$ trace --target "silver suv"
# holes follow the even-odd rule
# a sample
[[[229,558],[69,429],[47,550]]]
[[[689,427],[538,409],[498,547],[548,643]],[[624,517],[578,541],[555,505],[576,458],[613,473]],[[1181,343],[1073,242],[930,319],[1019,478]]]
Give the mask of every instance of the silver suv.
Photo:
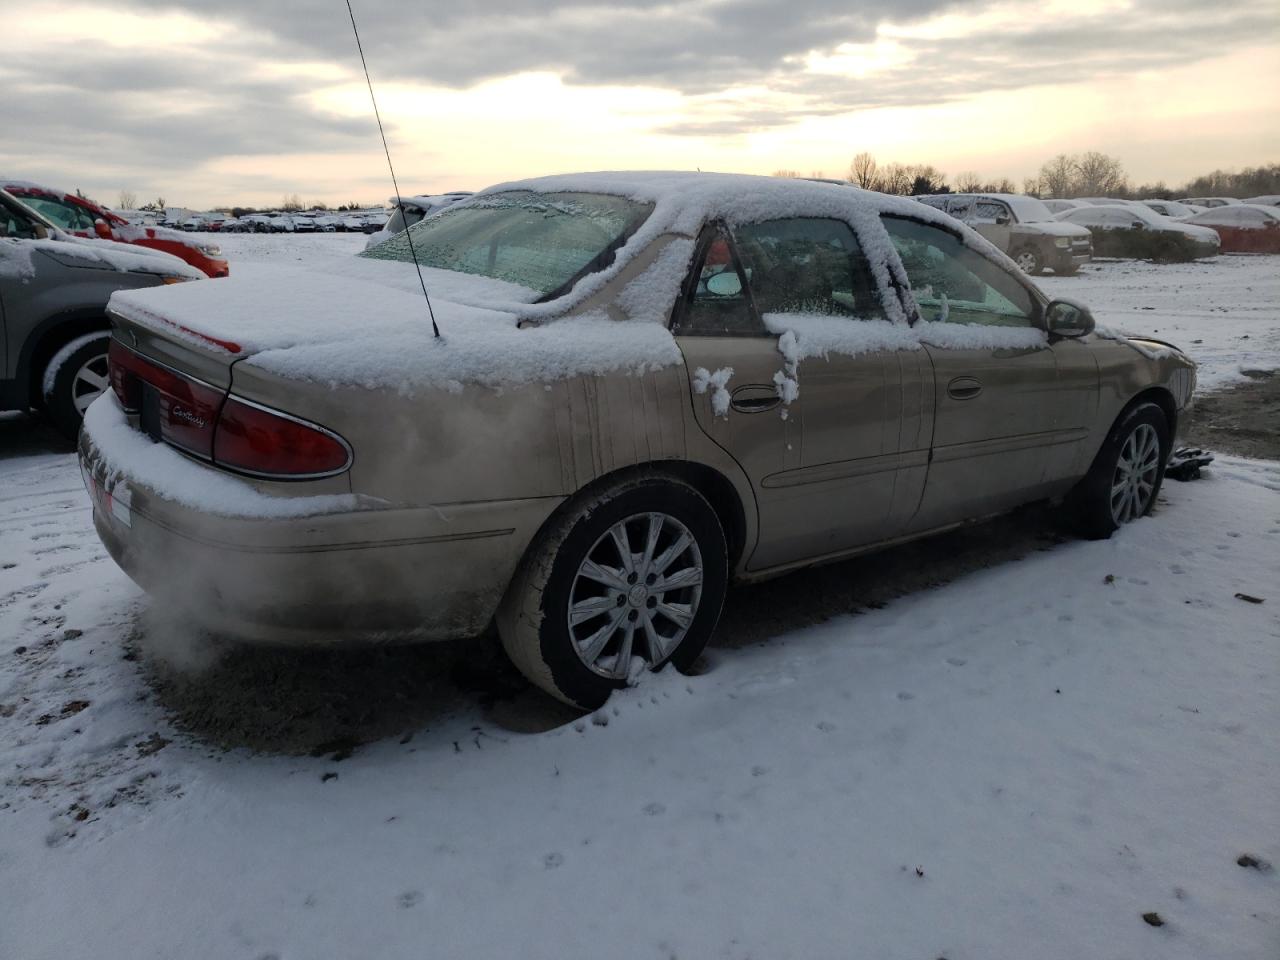
[[[1038,198],[1011,194],[945,194],[917,198],[922,202],[944,211],[971,227],[1011,257],[1026,274],[1039,275],[1051,268],[1057,275],[1071,275],[1092,258],[1091,232],[1086,228],[1056,220],[1052,211]]]
[[[43,409],[61,432],[74,439],[86,406],[107,389],[109,324],[104,311],[112,292],[200,278],[202,274],[174,256],[142,247],[126,247],[112,242],[76,239],[60,231],[54,224],[4,191],[0,191],[0,410]]]

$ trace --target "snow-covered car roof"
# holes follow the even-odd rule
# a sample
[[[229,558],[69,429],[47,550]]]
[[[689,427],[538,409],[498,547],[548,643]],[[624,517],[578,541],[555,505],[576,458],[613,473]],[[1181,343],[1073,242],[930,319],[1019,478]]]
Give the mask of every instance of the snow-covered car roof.
[[[1238,225],[1262,222],[1269,220],[1280,220],[1280,207],[1257,204],[1242,203],[1221,206],[1203,211],[1192,216],[1187,222],[1194,224],[1203,224],[1210,225],[1217,223],[1224,225]]]
[[[1053,212],[1037,198],[1024,195],[1003,193],[958,193],[949,195],[943,194],[937,196],[942,198],[951,197],[968,197],[977,200],[996,200],[1006,203],[1013,211],[1019,222],[1046,222],[1054,219]]]

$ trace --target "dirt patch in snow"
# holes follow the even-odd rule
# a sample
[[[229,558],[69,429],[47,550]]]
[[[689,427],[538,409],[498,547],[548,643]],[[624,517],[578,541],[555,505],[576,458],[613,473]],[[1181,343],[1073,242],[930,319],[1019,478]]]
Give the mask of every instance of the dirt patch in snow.
[[[1216,453],[1229,453],[1259,459],[1280,459],[1280,370],[1244,369],[1243,373],[1247,379],[1233,386],[1198,396],[1184,433],[1187,442]]]

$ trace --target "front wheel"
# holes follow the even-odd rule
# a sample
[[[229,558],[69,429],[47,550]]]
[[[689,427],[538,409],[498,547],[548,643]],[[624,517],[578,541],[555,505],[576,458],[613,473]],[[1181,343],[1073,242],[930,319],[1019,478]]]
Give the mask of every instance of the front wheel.
[[[715,513],[700,492],[680,480],[648,474],[619,483],[587,499],[541,535],[523,561],[499,609],[497,621],[503,645],[514,664],[534,684],[568,704],[591,711],[642,669],[655,670],[669,662],[679,670],[689,669],[704,648],[719,619],[728,579],[726,538]]]
[[[1168,421],[1162,409],[1154,403],[1146,402],[1135,406],[1120,417],[1109,434],[1088,473],[1072,497],[1083,534],[1094,539],[1105,539],[1120,527],[1150,513],[1160,490],[1170,449],[1170,431]]]
[[[1014,253],[1013,258],[1020,270],[1029,275],[1038,275],[1043,272],[1043,263],[1039,254],[1032,247],[1024,247]]]

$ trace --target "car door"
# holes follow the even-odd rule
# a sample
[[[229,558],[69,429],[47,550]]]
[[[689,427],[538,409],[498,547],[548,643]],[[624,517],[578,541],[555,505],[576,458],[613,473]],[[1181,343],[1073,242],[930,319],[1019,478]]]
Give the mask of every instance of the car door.
[[[792,315],[801,327],[806,314],[786,314],[780,307],[815,311],[820,300],[842,311],[822,318],[853,323],[858,304],[868,301],[870,292],[853,279],[852,257],[862,255],[847,224],[825,221],[775,221],[738,228],[747,250],[743,254],[723,226],[709,228],[700,239],[689,280],[673,317],[673,331],[686,360],[695,415],[704,432],[736,459],[751,482],[759,518],[759,539],[746,564],[752,571],[812,559],[884,538],[894,525],[893,500],[901,426],[900,376],[894,359],[828,353],[827,358],[789,360],[779,348],[788,331],[785,321],[767,325],[755,299],[757,290],[770,318]],[[818,263],[824,257],[837,263],[843,258],[851,281],[841,290],[831,283],[831,270]]]
[[[969,215],[964,221],[1000,250],[1009,252],[1011,244],[1013,216],[1007,205],[997,200],[979,197],[974,199]]]
[[[1019,277],[965,245],[958,232],[907,218],[887,215],[881,218],[903,263],[920,319],[930,324],[920,332],[933,368],[935,411],[928,475],[919,507],[908,528],[917,532],[1005,510],[1057,490],[1080,458],[1096,404],[1097,370],[1091,354],[1077,343],[1064,348],[1062,366],[1042,327],[1043,303]]]

